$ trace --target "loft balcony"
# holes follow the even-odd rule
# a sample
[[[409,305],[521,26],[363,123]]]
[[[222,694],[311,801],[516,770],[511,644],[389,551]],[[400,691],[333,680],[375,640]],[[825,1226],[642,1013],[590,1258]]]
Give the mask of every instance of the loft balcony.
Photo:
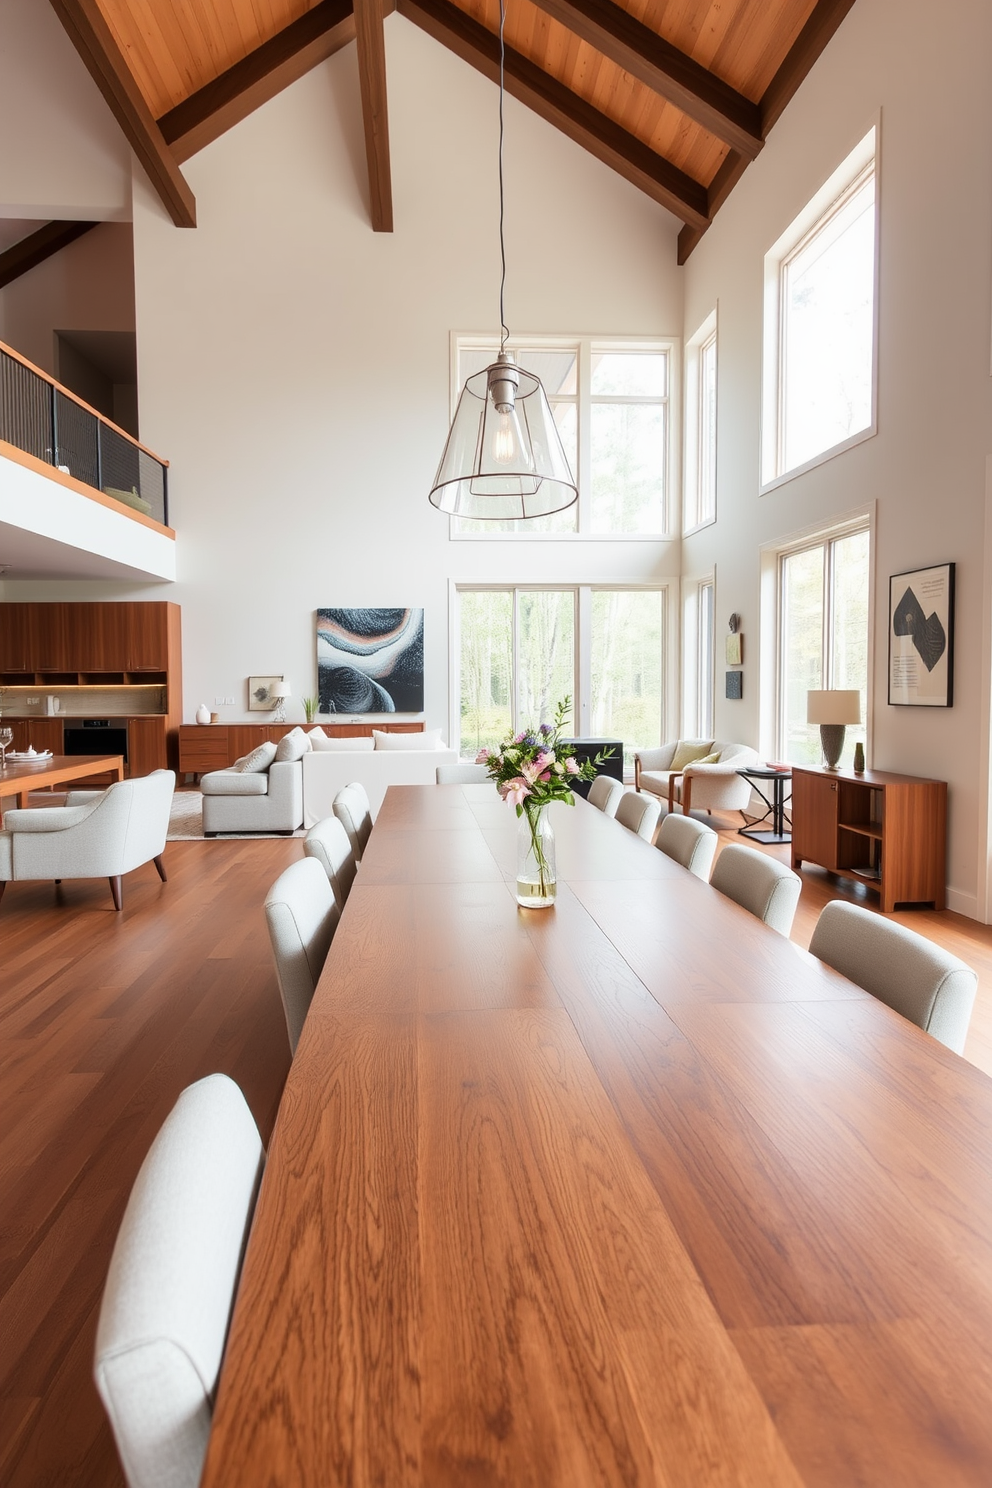
[[[0,342],[0,564],[10,579],[46,577],[115,578],[175,580],[175,534],[168,525],[168,463],[9,347]]]

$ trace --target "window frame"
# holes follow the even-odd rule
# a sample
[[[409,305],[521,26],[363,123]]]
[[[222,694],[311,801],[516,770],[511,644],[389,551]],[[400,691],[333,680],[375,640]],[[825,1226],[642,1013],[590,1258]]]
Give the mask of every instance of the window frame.
[[[713,737],[716,697],[715,596],[716,577],[715,570],[701,576],[683,580],[682,671],[683,686],[682,709],[682,737]],[[705,604],[710,606],[709,650],[706,647]]]
[[[518,531],[492,530],[459,531],[457,516],[448,517],[449,542],[620,542],[671,541],[676,532],[672,514],[680,467],[681,340],[673,336],[645,336],[545,335],[515,334],[508,341],[509,350],[518,347],[536,351],[575,350],[577,354],[577,391],[574,396],[577,424],[577,464],[578,506],[576,531],[534,532],[526,522]],[[659,532],[595,532],[591,530],[591,411],[593,404],[660,403],[666,410],[666,454],[664,475],[663,530]],[[667,355],[666,393],[661,399],[645,396],[593,395],[591,391],[592,353],[653,353]],[[490,333],[451,332],[449,338],[450,419],[454,415],[461,389],[459,378],[459,353],[463,350],[482,350],[495,358],[499,340]],[[574,401],[572,395],[549,396],[550,403]]]
[[[764,284],[761,435],[760,444],[759,495],[764,495],[877,434],[881,207],[880,114],[857,144],[767,252],[764,259]],[[787,267],[820,233],[825,231],[870,177],[874,183],[872,346],[870,380],[871,414],[868,425],[796,466],[783,470],[784,454],[785,342],[784,299]]]
[[[686,343],[685,354],[682,533],[687,536],[715,523],[717,518],[719,374],[718,312],[715,308]],[[706,431],[704,413],[704,357],[712,346],[716,360],[716,385],[713,418],[712,491],[710,495],[704,491],[704,442]]]

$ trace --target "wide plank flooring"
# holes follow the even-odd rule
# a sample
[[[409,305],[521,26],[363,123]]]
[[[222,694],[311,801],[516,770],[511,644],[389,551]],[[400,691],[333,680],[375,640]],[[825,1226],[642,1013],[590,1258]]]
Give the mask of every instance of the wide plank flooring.
[[[151,864],[125,878],[125,912],[116,916],[106,883],[12,884],[0,904],[0,1079],[3,1097],[0,1131],[0,1483],[9,1488],[119,1488],[123,1481],[92,1377],[92,1354],[100,1295],[112,1246],[131,1184],[155,1132],[184,1085],[217,1069],[239,1082],[267,1142],[289,1064],[288,1046],[261,905],[270,882],[301,853],[299,841],[175,842],[166,849],[169,883],[161,884]],[[992,1075],[992,930],[951,912],[912,910],[895,917],[946,946],[977,968],[981,986],[965,1057]],[[813,868],[803,873],[804,888],[792,938],[806,946],[823,903],[840,896],[875,907],[870,892]],[[713,817],[723,845],[737,840],[738,817]],[[763,849],[787,859],[788,847]]]

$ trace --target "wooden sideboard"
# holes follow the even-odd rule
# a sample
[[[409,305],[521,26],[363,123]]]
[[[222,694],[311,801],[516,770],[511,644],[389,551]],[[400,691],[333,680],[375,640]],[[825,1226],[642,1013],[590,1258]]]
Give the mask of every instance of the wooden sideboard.
[[[277,742],[297,726],[309,727],[318,725],[270,724],[230,724],[182,725],[179,730],[179,773],[197,775],[229,766],[263,742]],[[418,733],[423,731],[423,723],[330,724],[321,722],[320,726],[329,737],[342,738],[370,737],[373,730],[396,733]]]
[[[898,903],[931,903],[937,909],[945,908],[946,846],[946,782],[875,771],[828,771],[794,767],[792,787],[792,867],[808,861],[868,886],[879,893],[881,910],[891,912]]]

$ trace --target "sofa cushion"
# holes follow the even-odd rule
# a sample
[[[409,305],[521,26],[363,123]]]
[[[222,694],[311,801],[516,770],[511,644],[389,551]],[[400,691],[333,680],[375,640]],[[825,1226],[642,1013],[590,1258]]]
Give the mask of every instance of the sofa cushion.
[[[372,752],[375,746],[372,737],[364,737],[345,738],[329,737],[320,730],[313,730],[309,735],[312,752]]]
[[[692,762],[694,765],[701,765],[714,764],[719,762],[721,758],[721,751],[717,750],[705,756]]]
[[[297,726],[281,739],[277,744],[274,762],[291,762],[301,759],[304,754],[310,751],[311,745],[309,738],[302,728]]]
[[[414,733],[392,733],[372,730],[375,750],[435,750],[447,748],[440,738],[440,729]]]
[[[700,742],[691,740],[685,741],[679,740],[676,745],[675,753],[669,769],[674,772],[682,771],[687,765],[703,760],[713,749],[713,741]]]
[[[236,761],[231,769],[245,774],[266,772],[275,760],[277,751],[277,745],[269,741],[265,741],[247,755]]]
[[[266,774],[257,772],[245,773],[232,767],[228,769],[208,773],[202,776],[200,786],[204,795],[265,796],[268,791],[268,778]]]

